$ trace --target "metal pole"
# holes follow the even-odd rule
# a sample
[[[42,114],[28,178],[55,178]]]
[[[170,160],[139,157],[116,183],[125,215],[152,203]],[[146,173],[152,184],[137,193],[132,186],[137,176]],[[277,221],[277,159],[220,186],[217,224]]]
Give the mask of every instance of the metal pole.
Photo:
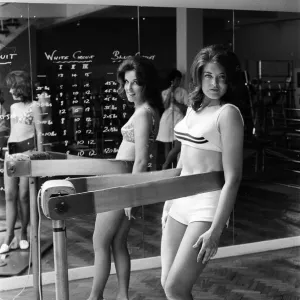
[[[68,272],[67,250],[66,231],[65,221],[57,220],[52,220],[53,234],[54,259],[55,273],[55,278],[56,300],[69,300]]]
[[[137,10],[137,24],[138,40],[138,52],[140,56],[141,54],[141,42],[140,27],[140,8],[138,5]]]
[[[30,212],[31,238],[31,247],[30,251],[32,251],[32,263],[33,281],[33,285],[34,289],[35,299],[42,300],[41,276],[40,267],[40,256],[38,244],[39,243],[38,238],[38,223],[39,219],[37,205],[37,178],[33,177],[29,177]]]
[[[232,24],[233,22],[232,31],[232,49],[234,53],[235,49],[235,12],[233,9],[232,14],[233,12],[232,17]]]

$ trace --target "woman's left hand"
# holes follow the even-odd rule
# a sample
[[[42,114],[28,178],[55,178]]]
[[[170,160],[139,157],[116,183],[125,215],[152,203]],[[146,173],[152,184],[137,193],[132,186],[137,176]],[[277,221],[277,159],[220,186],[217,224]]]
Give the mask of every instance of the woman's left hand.
[[[197,241],[193,246],[193,248],[199,248],[201,245],[201,248],[197,256],[197,262],[199,262],[203,256],[202,263],[204,264],[210,260],[217,253],[220,236],[221,235],[217,233],[212,231],[213,230],[208,230],[199,237]]]
[[[125,214],[128,218],[130,220],[132,219],[130,218],[135,219],[135,217],[131,214],[132,208],[130,207],[128,208],[124,208]]]

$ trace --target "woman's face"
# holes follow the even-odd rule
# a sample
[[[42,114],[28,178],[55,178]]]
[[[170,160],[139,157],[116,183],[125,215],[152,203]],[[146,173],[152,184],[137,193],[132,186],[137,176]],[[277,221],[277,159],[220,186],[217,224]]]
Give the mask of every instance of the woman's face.
[[[14,101],[21,101],[22,100],[21,97],[16,95],[16,93],[15,89],[11,88],[9,91],[9,94],[10,92]]]
[[[182,78],[180,77],[176,77],[172,82],[172,86],[175,88],[179,87],[181,83]]]
[[[207,99],[214,100],[220,100],[221,97],[226,93],[228,85],[227,84],[225,69],[219,64],[217,63],[209,63],[204,66],[202,76],[202,90]]]
[[[143,103],[143,87],[139,85],[138,84],[135,70],[130,70],[132,71],[127,71],[125,74],[125,83],[124,87],[128,101],[132,102],[136,105]]]

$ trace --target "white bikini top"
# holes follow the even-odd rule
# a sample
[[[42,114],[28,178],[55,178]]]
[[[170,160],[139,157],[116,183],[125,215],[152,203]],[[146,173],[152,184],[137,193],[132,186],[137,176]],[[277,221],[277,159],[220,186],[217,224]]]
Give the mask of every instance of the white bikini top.
[[[190,129],[187,125],[187,120],[190,115],[197,113],[190,106],[188,109],[185,117],[178,123],[176,125],[174,129],[176,139],[180,141],[182,144],[190,146],[198,149],[209,150],[220,152],[222,152],[222,148],[221,135],[219,129],[219,117],[221,113],[225,108],[230,106],[235,108],[239,113],[244,124],[243,118],[239,109],[235,105],[231,104],[225,104],[221,106],[214,106],[204,108],[209,110],[210,108],[211,112],[207,110],[208,113],[199,116],[199,122],[195,125],[193,125]]]

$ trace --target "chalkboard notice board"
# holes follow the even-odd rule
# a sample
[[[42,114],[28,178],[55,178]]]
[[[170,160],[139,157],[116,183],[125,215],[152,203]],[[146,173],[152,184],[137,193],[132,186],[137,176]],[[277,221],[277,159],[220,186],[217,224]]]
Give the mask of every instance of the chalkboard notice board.
[[[98,83],[93,78],[93,62],[96,55],[88,54],[83,54],[81,50],[76,50],[69,55],[60,55],[56,49],[50,52],[45,52],[45,57],[52,68],[47,67],[48,74],[38,74],[42,86],[51,86],[51,93],[52,121],[53,125],[48,133],[43,134],[52,136],[50,143],[53,151],[63,152],[80,156],[104,158],[114,158],[118,151],[119,146],[122,140],[121,132],[121,128],[128,120],[135,109],[125,99],[121,99],[117,92],[118,86],[115,72],[107,72],[99,92],[93,92],[97,90],[94,85]],[[114,69],[117,70],[117,63]]]

